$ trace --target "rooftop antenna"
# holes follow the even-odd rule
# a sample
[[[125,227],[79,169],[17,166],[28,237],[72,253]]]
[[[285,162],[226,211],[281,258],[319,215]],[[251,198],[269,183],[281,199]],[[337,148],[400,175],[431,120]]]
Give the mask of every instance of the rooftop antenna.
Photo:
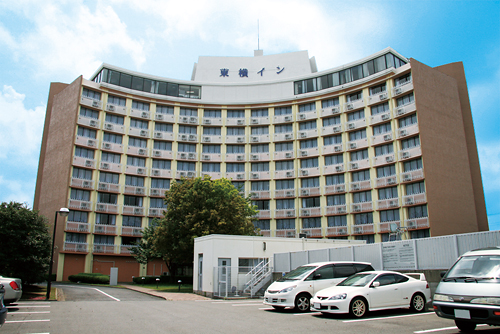
[[[259,22],[259,18],[258,20],[258,50],[260,50],[260,35]]]

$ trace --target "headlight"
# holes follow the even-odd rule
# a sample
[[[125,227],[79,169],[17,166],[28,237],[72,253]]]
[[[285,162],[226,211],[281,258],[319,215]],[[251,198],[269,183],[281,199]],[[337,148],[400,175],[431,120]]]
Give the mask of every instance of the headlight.
[[[450,302],[454,302],[453,298],[447,295],[438,294],[434,294],[433,299],[435,301],[441,301]]]
[[[281,293],[286,293],[292,291],[295,287],[296,289],[296,285],[295,285],[288,287],[278,292]]]
[[[496,305],[500,305],[500,298],[496,297],[484,297],[480,298],[475,298],[470,301],[470,303],[477,304],[483,304]]]
[[[339,294],[331,297],[327,300],[341,300],[346,299],[347,295],[346,293],[342,293],[344,294]]]

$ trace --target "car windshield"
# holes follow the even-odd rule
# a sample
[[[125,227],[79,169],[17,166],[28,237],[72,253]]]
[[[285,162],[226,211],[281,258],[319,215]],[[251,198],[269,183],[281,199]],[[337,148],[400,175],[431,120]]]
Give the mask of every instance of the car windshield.
[[[313,271],[318,267],[315,266],[301,266],[291,271],[278,280],[278,282],[283,282],[287,280],[300,280],[306,277]]]
[[[345,280],[338,284],[338,286],[364,286],[368,284],[376,275],[377,274],[372,274],[360,273],[349,277],[345,279]]]
[[[480,256],[464,256],[450,269],[444,278],[446,279],[489,278],[500,278],[500,255],[482,255]]]

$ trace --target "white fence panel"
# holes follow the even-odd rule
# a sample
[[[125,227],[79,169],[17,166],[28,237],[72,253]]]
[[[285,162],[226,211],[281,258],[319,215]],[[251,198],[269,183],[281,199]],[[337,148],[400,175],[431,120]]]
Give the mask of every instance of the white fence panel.
[[[287,272],[291,271],[290,264],[290,253],[275,253],[274,256],[274,268],[275,272]]]
[[[329,261],[350,261],[354,260],[353,255],[353,250],[352,246],[347,247],[329,248],[330,256]]]
[[[367,262],[371,263],[375,270],[382,270],[383,268],[382,258],[381,251],[381,246],[378,242],[377,244],[371,244],[356,246],[354,246],[354,261]]]
[[[329,261],[329,258],[328,249],[320,249],[316,250],[309,250],[308,253],[308,261],[309,263],[320,262],[325,262]]]
[[[301,251],[299,252],[294,252],[290,253],[290,262],[291,260],[290,269],[292,270],[298,267],[309,263],[307,257],[307,251]]]
[[[458,250],[458,255],[461,255],[466,252],[472,250],[487,247],[500,246],[500,231],[492,231],[490,232],[483,232],[471,234],[463,234],[457,236]]]
[[[417,265],[419,269],[448,269],[450,266],[457,258],[456,251],[456,241],[455,236],[444,236],[440,237],[420,239],[416,239],[417,261]]]

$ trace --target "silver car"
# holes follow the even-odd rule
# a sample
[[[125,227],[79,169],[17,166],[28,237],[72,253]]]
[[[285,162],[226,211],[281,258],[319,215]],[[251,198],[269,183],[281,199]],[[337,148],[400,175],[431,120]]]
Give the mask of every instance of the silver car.
[[[0,284],[3,284],[5,290],[4,303],[7,304],[15,303],[16,302],[21,298],[22,294],[22,283],[21,279],[17,278],[9,278],[1,276],[0,277]]]
[[[7,314],[7,309],[4,304],[4,298],[5,290],[2,284],[0,284],[0,327],[2,327],[2,326],[5,322]]]

